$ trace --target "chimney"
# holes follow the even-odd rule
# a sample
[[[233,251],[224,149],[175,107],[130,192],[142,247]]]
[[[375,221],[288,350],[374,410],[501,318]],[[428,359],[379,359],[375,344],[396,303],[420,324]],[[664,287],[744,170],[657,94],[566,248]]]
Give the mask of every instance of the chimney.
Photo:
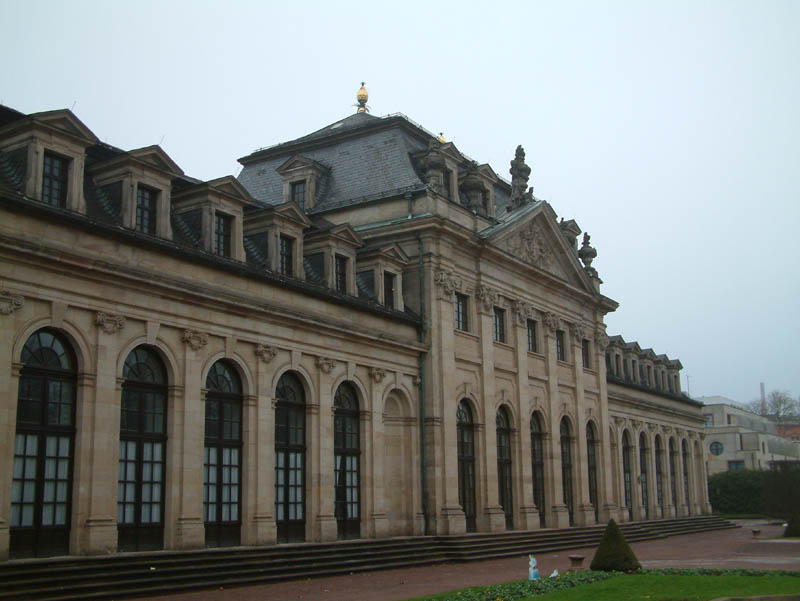
[[[762,381],[760,384],[761,396],[761,407],[762,413],[765,417],[767,414],[767,405],[765,391],[765,385]]]

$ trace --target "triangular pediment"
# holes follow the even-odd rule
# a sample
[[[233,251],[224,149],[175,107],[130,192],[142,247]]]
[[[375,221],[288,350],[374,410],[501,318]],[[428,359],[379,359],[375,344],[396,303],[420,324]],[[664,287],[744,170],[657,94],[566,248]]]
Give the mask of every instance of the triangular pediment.
[[[292,202],[288,202],[283,204],[279,205],[274,208],[276,214],[278,214],[288,219],[302,223],[306,227],[311,227],[311,222],[296,203]]]
[[[236,199],[244,203],[250,203],[254,201],[251,196],[238,180],[232,176],[225,176],[223,177],[208,181],[207,183],[211,188]]]
[[[324,165],[302,155],[297,154],[291,157],[277,168],[275,171],[281,175],[285,175],[290,172],[300,169],[305,169],[310,168],[322,172],[326,171],[327,169]]]
[[[92,131],[69,110],[63,109],[61,110],[48,111],[33,114],[32,116],[35,121],[51,127],[71,136],[79,138],[91,144],[96,144],[99,140]]]
[[[172,174],[183,175],[183,171],[181,169],[160,146],[156,145],[146,147],[129,151],[129,155],[140,161],[149,165],[160,171]]]
[[[397,243],[390,243],[381,245],[369,244],[365,247],[359,250],[359,255],[360,259],[366,260],[371,257],[376,256],[382,257],[386,260],[395,262],[404,265],[410,263],[410,258]]]
[[[331,228],[330,233],[340,239],[357,247],[361,246],[363,242],[350,224],[344,223]]]
[[[493,226],[485,237],[488,242],[508,253],[517,260],[549,274],[571,285],[596,294],[593,286],[578,259],[575,249],[571,248],[557,224],[554,213],[547,203],[541,202],[514,212],[506,223],[499,226]]]

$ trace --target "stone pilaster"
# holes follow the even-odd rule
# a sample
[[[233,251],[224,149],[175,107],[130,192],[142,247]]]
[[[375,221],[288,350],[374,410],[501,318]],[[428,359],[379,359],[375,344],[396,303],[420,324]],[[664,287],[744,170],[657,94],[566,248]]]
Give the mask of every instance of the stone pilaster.
[[[317,388],[319,396],[319,405],[312,403],[307,406],[309,429],[313,437],[308,439],[309,471],[307,477],[306,490],[312,490],[311,506],[306,508],[306,514],[312,518],[312,540],[316,542],[334,541],[338,538],[337,525],[334,512],[335,507],[333,427],[333,394],[334,369],[341,369],[341,365],[329,358],[320,357],[316,359],[317,371]]]
[[[547,313],[544,320],[547,388],[549,413],[549,421],[547,428],[549,436],[543,437],[543,445],[546,449],[545,456],[547,480],[550,486],[545,488],[545,497],[550,506],[550,510],[546,515],[546,525],[550,528],[564,528],[569,527],[569,513],[564,501],[561,462],[560,435],[560,396],[558,382],[558,370],[556,350],[556,332],[560,327],[560,320],[553,313]]]
[[[615,498],[621,498],[614,494],[614,470],[621,471],[617,456],[613,453],[610,440],[611,422],[608,407],[608,395],[605,362],[605,353],[608,343],[608,337],[601,328],[595,331],[593,347],[595,351],[596,381],[598,392],[598,434],[600,442],[599,446],[598,469],[598,516],[600,523],[607,523],[611,518],[619,522],[619,510]]]
[[[573,377],[575,385],[575,422],[574,426],[575,448],[575,457],[573,461],[573,471],[575,511],[575,519],[576,525],[588,526],[596,523],[593,506],[590,499],[588,477],[588,452],[586,434],[586,417],[582,357],[582,342],[586,337],[585,326],[581,324],[571,324],[570,331],[570,339],[572,343],[571,358],[572,356]]]

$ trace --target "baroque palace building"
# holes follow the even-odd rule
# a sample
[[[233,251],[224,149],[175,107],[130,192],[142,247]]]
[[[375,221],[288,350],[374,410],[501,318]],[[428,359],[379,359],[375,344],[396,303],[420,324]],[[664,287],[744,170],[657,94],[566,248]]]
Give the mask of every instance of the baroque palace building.
[[[378,118],[365,111],[366,91],[361,87],[358,112],[311,134],[246,155],[240,176],[203,181],[187,176],[158,145],[126,151],[105,144],[69,110],[25,114],[0,106],[0,557],[4,558],[401,536],[550,528],[708,513],[701,408],[680,391],[680,363],[605,333],[604,318],[618,303],[602,295],[589,239],[573,220],[558,220],[552,206],[534,196],[522,147],[511,162],[511,182],[401,115]]]

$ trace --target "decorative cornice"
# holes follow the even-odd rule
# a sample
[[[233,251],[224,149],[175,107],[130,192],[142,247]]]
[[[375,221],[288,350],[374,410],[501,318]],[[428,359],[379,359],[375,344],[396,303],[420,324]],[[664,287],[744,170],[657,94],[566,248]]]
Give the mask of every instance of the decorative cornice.
[[[318,356],[316,359],[316,365],[322,372],[326,374],[330,374],[335,366],[336,362],[332,359],[322,356]]]
[[[192,349],[196,351],[207,345],[208,341],[208,334],[206,333],[195,330],[185,329],[183,335],[183,342],[189,345]]]
[[[482,308],[484,312],[491,312],[494,306],[498,304],[499,296],[497,291],[485,285],[482,284],[477,287],[476,295],[480,302],[479,308]]]
[[[109,314],[102,312],[97,312],[95,318],[95,324],[103,330],[107,334],[113,334],[123,329],[126,323],[126,318],[121,315]]]
[[[462,290],[463,286],[463,282],[461,278],[449,270],[441,269],[436,273],[434,282],[444,295],[451,296],[456,292]]]
[[[378,384],[383,381],[386,375],[385,369],[378,367],[369,367],[369,374],[373,381]]]
[[[15,311],[20,309],[23,307],[25,300],[23,296],[13,294],[6,290],[0,290],[0,315],[9,315]]]
[[[276,347],[262,344],[257,344],[257,345],[254,351],[256,355],[262,362],[267,363],[271,362],[277,354],[278,350]]]

